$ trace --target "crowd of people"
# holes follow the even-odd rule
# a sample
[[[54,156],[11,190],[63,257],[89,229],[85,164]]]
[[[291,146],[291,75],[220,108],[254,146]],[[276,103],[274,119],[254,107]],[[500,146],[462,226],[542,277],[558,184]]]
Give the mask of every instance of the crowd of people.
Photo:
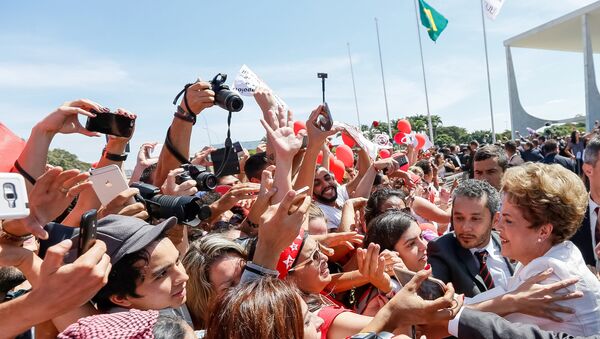
[[[30,216],[2,221],[0,232],[0,336],[24,338],[405,338],[424,336],[428,338],[600,338],[599,222],[600,198],[599,130],[552,139],[534,135],[494,144],[447,145],[424,150],[411,142],[393,146],[392,155],[383,158],[353,139],[353,158],[340,173],[333,137],[342,134],[347,141],[357,134],[338,124],[323,129],[326,105],[318,105],[300,130],[295,130],[292,112],[280,106],[268,89],[257,89],[253,97],[261,109],[266,138],[255,150],[234,151],[226,141],[225,158],[231,153],[239,172],[222,176],[213,156],[216,150],[209,146],[195,152],[189,146],[196,116],[215,104],[215,94],[210,83],[200,81],[185,87],[158,157],[149,156],[157,142],[149,141],[141,146],[128,188],[103,205],[90,182],[90,173],[48,165],[48,150],[56,133],[98,135],[82,126],[78,118],[110,113],[101,104],[85,99],[67,102],[33,126],[31,133],[12,170],[26,178]],[[167,198],[189,197],[204,212],[184,219],[180,214],[156,213],[156,202],[139,196],[143,187],[151,187]],[[109,136],[94,169],[124,165],[126,147],[132,137]],[[85,253],[77,253],[82,215],[91,210],[97,210],[96,239]],[[217,176],[214,188],[189,173],[190,166]],[[113,114],[144,119],[123,108]],[[402,281],[399,271],[413,278]]]

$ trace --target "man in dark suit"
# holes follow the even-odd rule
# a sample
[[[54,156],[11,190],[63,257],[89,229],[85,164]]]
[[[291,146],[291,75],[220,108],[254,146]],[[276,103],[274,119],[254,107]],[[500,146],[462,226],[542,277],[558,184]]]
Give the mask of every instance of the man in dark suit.
[[[585,337],[577,336],[573,336],[566,333],[560,333],[545,331],[534,325],[526,324],[512,323],[493,313],[482,312],[467,308],[463,308],[458,321],[458,338],[464,338],[475,339],[484,338],[511,339],[515,338],[532,339],[600,339],[600,335],[594,335]]]
[[[498,235],[491,231],[499,216],[500,201],[499,192],[488,183],[484,181],[470,179],[463,182],[455,189],[452,210],[452,224],[454,231],[428,243],[428,261],[432,269],[433,276],[447,283],[451,281],[458,294],[463,293],[467,296],[471,297],[497,286],[505,288],[508,280],[513,273],[514,268],[510,262],[501,255],[501,247]]]
[[[569,170],[575,173],[575,166],[572,160],[566,157],[559,155],[559,148],[558,143],[555,139],[550,139],[545,142],[543,147],[544,159],[541,161],[546,164],[559,164]]]
[[[538,150],[536,149],[531,141],[526,141],[525,145],[523,147],[523,152],[521,152],[521,156],[524,161],[527,162],[539,162],[543,160],[544,158]]]
[[[600,226],[598,220],[598,214],[600,210],[599,206],[600,202],[600,164],[598,160],[600,153],[600,138],[596,137],[589,141],[584,151],[584,163],[582,166],[583,171],[589,180],[590,192],[588,207],[582,225],[571,239],[571,240],[579,249],[583,256],[585,263],[593,267],[597,266],[598,255],[594,252],[594,248],[600,249]]]

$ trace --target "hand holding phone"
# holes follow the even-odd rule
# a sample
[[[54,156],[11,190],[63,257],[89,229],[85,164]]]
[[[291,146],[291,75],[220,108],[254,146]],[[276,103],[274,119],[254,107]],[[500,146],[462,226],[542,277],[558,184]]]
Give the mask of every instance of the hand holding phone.
[[[97,210],[93,209],[86,212],[82,215],[80,223],[80,227],[77,257],[81,256],[93,246],[96,239],[97,223]]]
[[[127,116],[110,112],[99,112],[95,110],[89,111],[97,116],[93,117],[88,117],[85,128],[89,131],[99,132],[104,134],[127,138],[131,137],[135,124],[135,120]]]
[[[434,300],[443,296],[446,291],[446,287],[444,283],[440,280],[433,278],[429,277],[421,283],[417,292],[420,297],[426,300]],[[404,268],[400,265],[394,265],[393,269],[396,277],[399,283],[403,286],[410,282],[412,278],[417,274],[411,271]]]
[[[333,119],[331,115],[329,107],[326,101],[324,104],[323,108],[317,118],[315,122],[315,126],[319,128],[322,131],[330,131],[333,125]]]

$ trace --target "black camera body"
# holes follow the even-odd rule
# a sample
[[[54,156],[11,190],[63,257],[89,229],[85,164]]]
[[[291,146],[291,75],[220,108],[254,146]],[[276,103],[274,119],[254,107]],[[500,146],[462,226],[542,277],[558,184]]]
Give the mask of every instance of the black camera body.
[[[217,178],[214,174],[199,166],[191,164],[182,164],[181,166],[184,170],[184,172],[176,176],[176,184],[180,184],[188,180],[195,180],[197,184],[196,186],[199,191],[208,191],[212,190],[216,187],[218,182]]]
[[[230,90],[229,86],[225,84],[227,78],[226,74],[219,73],[210,82],[212,91],[215,92],[215,104],[222,108],[231,112],[237,112],[242,110],[244,103],[240,96],[234,91]]]
[[[170,196],[161,194],[158,187],[148,184],[140,182],[135,182],[130,187],[137,188],[140,192],[141,202],[145,204],[148,213],[152,218],[161,219],[168,218],[173,216],[177,217],[178,222],[186,223],[197,219],[204,220],[211,217],[211,211],[209,205],[200,205],[198,196]]]

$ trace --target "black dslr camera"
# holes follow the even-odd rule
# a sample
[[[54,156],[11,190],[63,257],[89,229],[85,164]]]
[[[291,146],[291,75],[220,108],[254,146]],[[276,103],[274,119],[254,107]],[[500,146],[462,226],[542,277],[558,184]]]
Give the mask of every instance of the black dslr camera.
[[[211,211],[209,205],[200,205],[198,196],[171,196],[160,194],[160,188],[146,183],[136,182],[130,186],[139,189],[142,201],[145,205],[149,215],[153,218],[160,219],[168,218],[173,216],[177,217],[179,223],[194,221],[197,218],[201,220],[207,219],[211,217]]]
[[[209,191],[214,189],[217,185],[217,178],[214,174],[199,166],[191,164],[182,164],[181,166],[184,170],[184,172],[176,176],[176,182],[178,185],[188,180],[195,180],[197,184],[196,186],[199,191]]]
[[[229,86],[225,84],[227,78],[226,74],[219,73],[210,81],[211,88],[215,93],[215,98],[214,102],[220,107],[231,112],[237,112],[242,110],[244,103],[240,96],[234,91],[230,90]]]

